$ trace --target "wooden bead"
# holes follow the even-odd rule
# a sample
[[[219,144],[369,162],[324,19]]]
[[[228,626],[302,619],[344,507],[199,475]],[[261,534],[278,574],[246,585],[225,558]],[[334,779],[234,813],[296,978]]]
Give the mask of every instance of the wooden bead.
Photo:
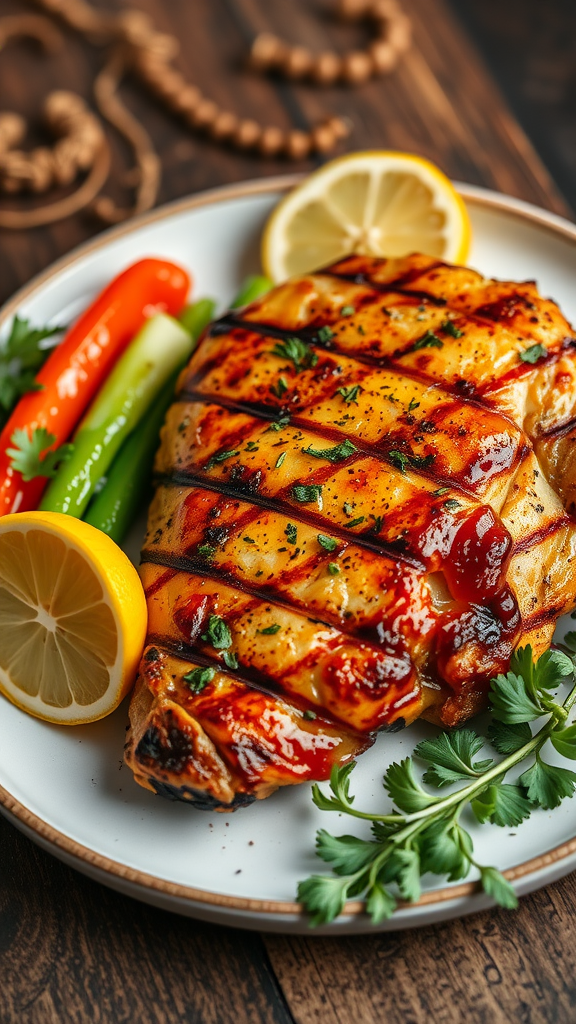
[[[282,70],[290,79],[300,79],[306,77],[312,70],[314,63],[314,58],[311,52],[303,47],[291,47],[285,53],[282,64]]]
[[[345,56],[342,61],[342,77],[348,83],[354,85],[360,84],[366,81],[372,76],[374,69],[373,61],[369,55],[363,51],[352,51]]]
[[[339,78],[342,70],[342,62],[339,56],[330,50],[320,54],[315,58],[312,71],[312,76],[314,80],[323,85],[331,84]]]
[[[337,12],[338,16],[343,19],[353,21],[361,19],[366,13],[367,8],[370,6],[370,0],[339,0]]]
[[[256,70],[265,71],[278,66],[281,62],[285,53],[285,48],[282,42],[277,37],[270,33],[262,33],[257,36],[252,45],[250,55],[250,64]]]
[[[0,152],[11,148],[22,140],[26,133],[26,122],[21,116],[15,113],[5,112],[0,115]]]
[[[212,124],[216,119],[220,111],[218,105],[212,101],[205,98],[200,101],[196,108],[191,114],[191,120],[195,127],[200,128],[205,128]]]
[[[233,113],[229,111],[220,111],[214,122],[210,127],[210,134],[212,138],[218,141],[228,139],[232,136],[237,129],[239,121],[238,117]]]
[[[269,157],[276,156],[283,148],[285,138],[284,133],[278,126],[268,126],[263,129],[258,144],[259,152],[264,156]]]
[[[345,138],[350,134],[350,125],[340,117],[331,117],[324,123],[331,131],[334,137],[335,141]]]
[[[201,91],[197,87],[187,85],[178,95],[173,98],[174,107],[179,112],[186,115],[192,114],[196,109],[203,98]]]
[[[329,123],[324,123],[317,126],[312,130],[311,135],[314,150],[321,153],[329,152],[335,144],[336,140],[334,132]]]
[[[182,75],[177,71],[169,67],[165,67],[162,76],[156,81],[155,86],[161,97],[169,100],[178,96],[186,87],[186,83]]]
[[[256,121],[248,119],[241,120],[233,136],[234,143],[240,148],[251,148],[258,143],[263,131]]]
[[[403,53],[410,47],[411,41],[411,24],[409,18],[402,16],[390,22],[388,34],[388,41],[397,53]]]
[[[286,154],[290,159],[297,160],[303,160],[308,156],[312,148],[312,141],[310,133],[298,130],[291,130],[287,135],[285,145]]]
[[[379,74],[385,74],[393,70],[397,62],[397,53],[387,40],[380,40],[370,45],[369,49],[369,53],[372,59],[375,71]]]

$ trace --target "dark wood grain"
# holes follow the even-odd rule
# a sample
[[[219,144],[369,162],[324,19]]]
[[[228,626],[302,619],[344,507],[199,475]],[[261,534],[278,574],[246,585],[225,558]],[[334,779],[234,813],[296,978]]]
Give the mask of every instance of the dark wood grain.
[[[517,914],[495,911],[415,932],[343,939],[267,937],[211,927],[146,907],[98,886],[49,857],[0,818],[0,1024],[173,1024],[291,1024],[430,1024],[570,1023],[576,1020],[576,986],[571,953],[576,937],[576,877],[524,899]],[[330,0],[138,0],[162,30],[175,32],[181,41],[180,67],[216,100],[243,115],[304,127],[329,112],[344,114],[354,123],[348,147],[393,147],[417,151],[439,163],[450,175],[508,192],[562,213],[567,207],[544,164],[518,124],[462,26],[441,0],[404,0],[414,24],[415,46],[395,75],[354,90],[339,88],[320,91],[250,76],[242,66],[252,34],[266,28],[319,49],[362,38],[361,30],[339,27],[329,16]],[[129,82],[122,90],[129,105],[145,122],[164,164],[160,202],[225,182],[284,172],[291,165],[227,151],[188,133],[154,101]],[[30,46],[12,46],[0,54],[0,107],[30,115],[50,88],[73,88],[87,96],[103,55],[67,31],[64,53],[44,58]],[[570,0],[510,0],[451,0],[479,34],[494,70],[509,57],[506,47],[515,42],[537,54],[544,7],[557,13],[555,35],[546,34],[547,81],[554,81],[555,44],[559,55],[562,82],[570,82],[566,54],[574,52],[562,37],[562,12]],[[0,302],[47,264],[100,229],[80,214],[48,229],[0,233]],[[129,199],[124,180],[128,154],[111,132],[115,169],[108,190],[118,201]],[[26,9],[19,0],[1,0],[0,14]],[[510,71],[499,76],[514,100]],[[121,7],[120,0],[97,0],[102,8]],[[517,68],[524,58],[515,51],[509,64]],[[35,125],[29,141],[43,137]],[[551,135],[532,133],[540,144]],[[556,175],[568,193],[567,176]]]

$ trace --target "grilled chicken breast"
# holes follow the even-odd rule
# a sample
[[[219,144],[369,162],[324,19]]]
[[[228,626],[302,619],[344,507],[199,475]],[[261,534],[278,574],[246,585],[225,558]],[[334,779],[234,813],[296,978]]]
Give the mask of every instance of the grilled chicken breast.
[[[541,298],[534,283],[513,284],[484,279],[476,272],[417,256],[386,260],[352,256],[319,273],[289,281],[239,313],[227,316],[209,329],[180,380],[178,397],[168,414],[156,463],[157,482],[141,569],[149,607],[149,636],[132,705],[126,757],[140,783],[158,793],[206,808],[231,809],[268,795],[279,786],[328,777],[330,769],[364,751],[378,730],[399,728],[421,715],[450,728],[484,707],[490,677],[507,669],[514,647],[530,643],[537,653],[549,644],[557,617],[575,605],[576,471],[569,458],[576,414],[576,337],[554,302]]]

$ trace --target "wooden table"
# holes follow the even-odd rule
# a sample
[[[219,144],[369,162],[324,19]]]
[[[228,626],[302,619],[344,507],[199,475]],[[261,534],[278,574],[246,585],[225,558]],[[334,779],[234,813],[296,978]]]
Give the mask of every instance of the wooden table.
[[[418,931],[356,938],[280,937],[206,926],[141,905],[89,881],[41,851],[0,818],[0,1024],[63,1024],[88,1022],[146,1024],[169,1022],[303,1024],[395,1024],[537,1022],[573,1022],[576,1018],[576,981],[569,951],[576,936],[574,876],[523,900],[517,914],[497,910]],[[355,124],[349,147],[390,147],[417,151],[437,161],[451,176],[502,190],[562,213],[567,210],[550,177],[443,0],[404,0],[415,29],[415,45],[395,75],[353,91],[333,89],[322,92],[256,79],[242,72],[240,59],[250,35],[266,27],[321,49],[326,37],[343,46],[347,32],[324,18],[327,3],[313,0],[139,0],[161,29],[174,31],[182,41],[181,67],[218,100],[247,116],[264,111],[271,121],[306,126],[324,111],[347,114]],[[129,85],[125,96],[146,123],[164,163],[160,202],[217,184],[286,171],[286,164],[232,153],[187,134],[153,102]],[[31,113],[50,88],[72,87],[88,97],[91,78],[102,56],[68,33],[65,53],[44,59],[31,48],[10,47],[0,61],[1,107]],[[0,301],[38,271],[98,230],[95,224],[79,216],[43,230],[0,234]],[[116,177],[120,179],[126,156],[118,145],[115,152]],[[24,9],[18,0],[2,0],[2,14]],[[97,6],[120,7],[120,1],[105,0]]]

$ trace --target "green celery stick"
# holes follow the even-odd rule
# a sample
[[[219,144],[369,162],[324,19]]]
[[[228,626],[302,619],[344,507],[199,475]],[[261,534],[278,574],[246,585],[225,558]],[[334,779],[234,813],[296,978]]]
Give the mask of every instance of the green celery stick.
[[[271,290],[274,286],[272,281],[264,276],[258,275],[254,275],[245,279],[237,295],[229,307],[233,309],[250,304]]]
[[[214,300],[210,298],[203,298],[192,304],[187,306],[179,316],[179,320],[195,341],[199,339],[204,330],[215,316],[216,304]]]
[[[146,414],[166,382],[188,357],[194,345],[192,337],[176,320],[164,314],[157,314],[148,321],[118,361],[90,407],[73,438],[74,450],[69,460],[63,464],[45,493],[40,506],[40,510],[61,512],[81,518],[99,481],[106,473],[121,445]]]

